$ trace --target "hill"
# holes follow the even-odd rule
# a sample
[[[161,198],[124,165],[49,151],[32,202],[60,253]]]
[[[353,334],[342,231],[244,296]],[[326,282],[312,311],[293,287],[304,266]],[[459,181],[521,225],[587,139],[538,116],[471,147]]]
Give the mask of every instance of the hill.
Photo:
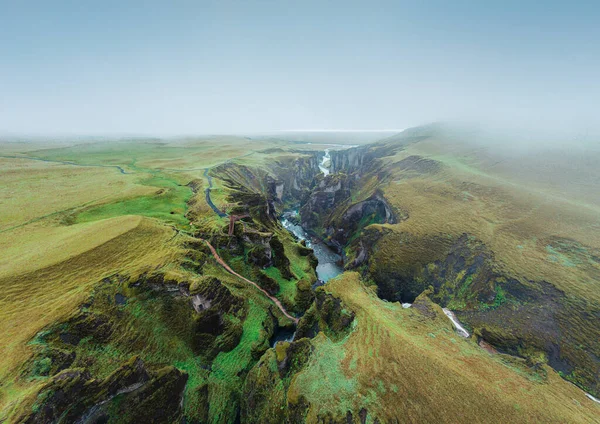
[[[214,137],[121,140],[7,145],[1,159],[0,224],[1,350],[0,420],[11,422],[185,422],[196,423],[271,422],[600,422],[600,407],[583,392],[598,396],[599,367],[600,253],[598,174],[594,150],[518,147],[505,148],[497,136],[432,124],[357,147],[327,146],[344,135],[310,136],[311,145],[278,138]],[[324,284],[318,280],[317,257],[334,263],[340,254],[346,272]],[[441,308],[452,309],[471,336],[459,337]],[[329,175],[323,173],[324,148],[330,148]],[[287,230],[290,223],[303,231],[302,241]]]

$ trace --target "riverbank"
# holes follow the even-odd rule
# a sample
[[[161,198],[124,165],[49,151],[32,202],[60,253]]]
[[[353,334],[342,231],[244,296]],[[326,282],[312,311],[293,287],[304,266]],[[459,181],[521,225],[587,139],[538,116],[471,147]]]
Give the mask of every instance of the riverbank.
[[[343,261],[341,256],[316,237],[310,236],[302,226],[296,223],[298,214],[298,211],[287,211],[282,214],[280,220],[281,224],[300,241],[305,241],[307,246],[312,249],[318,260],[318,264],[316,270],[318,280],[313,287],[314,288],[325,283],[331,279],[339,275],[343,272]]]

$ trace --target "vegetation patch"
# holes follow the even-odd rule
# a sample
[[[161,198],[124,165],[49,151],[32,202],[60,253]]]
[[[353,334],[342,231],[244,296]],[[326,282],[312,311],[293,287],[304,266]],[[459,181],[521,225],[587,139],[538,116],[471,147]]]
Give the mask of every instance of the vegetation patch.
[[[187,203],[192,195],[190,188],[165,177],[154,176],[141,182],[144,185],[159,188],[153,195],[135,197],[131,199],[123,200],[91,208],[77,214],[76,219],[78,223],[98,220],[123,215],[140,215],[160,219],[166,222],[174,223],[180,227],[185,228],[189,225],[185,216],[187,209]]]

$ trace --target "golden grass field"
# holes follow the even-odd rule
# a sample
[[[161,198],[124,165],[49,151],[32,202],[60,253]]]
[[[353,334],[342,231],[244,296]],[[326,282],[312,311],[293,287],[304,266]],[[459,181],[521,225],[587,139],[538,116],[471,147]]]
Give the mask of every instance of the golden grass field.
[[[115,199],[151,193],[150,188],[135,184],[139,176],[120,174],[116,168],[80,167],[27,159],[0,158],[0,202],[2,209],[0,216],[0,233],[29,222],[94,203],[109,202]]]
[[[19,369],[32,353],[30,342],[42,330],[74,313],[104,278],[118,273],[133,278],[142,273],[160,270],[193,279],[179,267],[183,243],[195,228],[219,233],[227,224],[227,218],[219,218],[205,202],[204,189],[209,186],[204,170],[229,162],[250,167],[262,177],[273,163],[297,157],[299,151],[325,146],[294,144],[278,139],[213,136],[170,140],[122,140],[106,142],[0,143],[0,237],[0,412],[12,409],[23,396],[33,396],[43,381],[19,379]],[[318,413],[341,415],[367,405],[370,414],[388,422],[566,422],[583,423],[600,422],[600,408],[585,397],[583,392],[546,367],[547,379],[541,378],[516,360],[487,353],[470,340],[459,338],[437,305],[435,318],[426,318],[417,311],[378,299],[373,290],[362,283],[357,273],[347,272],[325,287],[356,314],[353,330],[337,342],[320,333],[312,342],[315,348],[307,367],[293,378],[287,396],[294,400],[303,395],[313,406],[306,421],[315,422]],[[472,150],[472,146],[430,138],[385,159],[389,164],[415,154],[441,162],[441,171],[428,176],[396,172],[383,192],[392,205],[408,214],[409,220],[386,226],[399,233],[456,237],[468,232],[486,243],[499,265],[526,279],[544,279],[562,290],[600,303],[600,265],[593,260],[600,251],[600,200],[590,184],[570,191],[566,181],[559,186],[534,169],[514,169],[496,164],[491,153]],[[191,358],[180,353],[175,365],[191,373],[190,388],[210,383],[210,422],[230,422],[228,396],[242,385],[244,377],[256,360],[250,351],[267,342],[262,326],[271,311],[283,322],[269,301],[258,292],[208,259],[202,272],[218,277],[233,292],[247,300],[249,308],[240,343],[234,350],[217,354],[210,375]],[[277,296],[286,304],[293,303],[297,281],[313,279],[315,274],[290,238],[283,241],[296,279],[285,281],[274,267],[268,270],[282,287]],[[211,197],[218,208],[231,209],[230,191],[221,179],[213,178]],[[389,246],[377,253],[383,256],[422,255],[422,246]],[[370,196],[380,182],[373,176],[353,200],[358,201]],[[574,240],[583,247],[567,252],[556,249],[556,240]],[[229,265],[249,278],[251,272],[240,256]],[[175,336],[147,341],[158,352]],[[251,190],[260,190],[260,181],[247,183]],[[186,184],[197,181],[195,194]],[[127,359],[117,355],[110,363]]]
[[[31,229],[27,235],[31,239],[22,244],[12,243],[2,245],[3,259],[8,258],[8,263],[4,263],[0,277],[2,292],[0,299],[0,320],[3,351],[0,357],[1,378],[5,378],[12,368],[24,359],[27,354],[26,342],[45,326],[66,315],[87,297],[93,285],[110,274],[119,272],[135,274],[161,265],[172,259],[176,244],[171,242],[175,234],[172,229],[142,217],[125,216],[100,221],[90,224],[78,224],[61,231],[54,229]],[[18,248],[28,256],[20,256]],[[3,256],[8,249],[8,256]]]
[[[435,318],[427,318],[414,308],[405,309],[398,303],[389,303],[378,299],[375,292],[361,284],[358,273],[347,272],[328,283],[326,290],[342,300],[356,315],[351,332],[339,342],[333,341],[321,333],[313,341],[315,348],[307,367],[293,378],[287,396],[293,403],[302,395],[313,405],[307,416],[307,422],[316,422],[317,414],[324,416],[329,412],[336,416],[345,416],[346,411],[353,411],[356,417],[360,408],[367,408],[370,418],[378,417],[380,422],[483,423],[493,422],[564,423],[591,423],[600,420],[598,406],[585,397],[583,392],[547,369],[547,380],[542,379],[522,366],[501,355],[492,355],[479,347],[474,341],[465,339],[457,335],[438,305],[430,304],[435,313]]]
[[[494,253],[497,262],[508,269],[511,274],[531,280],[544,279],[560,289],[600,302],[600,263],[592,259],[600,250],[600,203],[595,185],[580,185],[581,175],[587,175],[592,182],[600,178],[598,170],[594,167],[578,170],[579,162],[572,162],[571,167],[580,177],[571,179],[571,173],[562,169],[562,185],[553,184],[552,180],[560,179],[559,171],[552,166],[546,166],[538,154],[536,162],[524,169],[524,160],[507,159],[501,168],[489,165],[492,152],[475,148],[471,145],[454,145],[451,151],[448,140],[431,138],[410,146],[387,160],[391,163],[413,155],[438,161],[443,165],[439,172],[431,175],[410,175],[400,172],[396,173],[392,182],[384,188],[386,197],[399,209],[408,213],[410,219],[391,226],[395,231],[418,235],[449,235],[455,237],[465,233],[471,234],[484,242]],[[582,247],[578,252],[557,252],[555,248],[557,241],[574,241]],[[554,159],[556,154],[547,154]]]

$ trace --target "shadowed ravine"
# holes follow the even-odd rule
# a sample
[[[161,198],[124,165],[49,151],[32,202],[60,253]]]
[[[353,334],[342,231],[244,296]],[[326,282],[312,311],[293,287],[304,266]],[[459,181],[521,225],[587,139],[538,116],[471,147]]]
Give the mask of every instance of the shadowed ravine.
[[[318,281],[313,285],[313,289],[344,272],[344,266],[340,265],[342,258],[328,245],[322,242],[320,238],[308,236],[318,234],[323,229],[320,222],[305,223],[300,217],[297,205],[289,205],[294,207],[294,211],[289,210],[279,217],[281,225],[299,241],[304,241],[304,245],[312,249],[318,261],[316,272]],[[334,193],[340,189],[339,184],[339,170],[345,166],[340,158],[346,158],[337,152],[331,153],[327,149],[324,156],[320,156],[318,162],[311,164],[313,171],[307,173],[301,184],[311,189],[309,196],[317,200],[312,210],[300,211],[303,217],[310,216],[307,212],[318,212],[324,208],[335,207],[341,202],[335,197],[335,206],[325,206],[326,202],[317,203],[322,199],[326,199],[327,193]],[[260,287],[257,283],[246,278],[235,272],[218,254],[212,245],[204,239],[214,258],[230,273],[255,286],[277,306],[283,314],[298,325],[299,319],[292,316],[285,308],[279,300]],[[338,222],[329,222],[329,230],[331,234],[339,234],[343,232],[342,243],[333,244],[337,248],[348,240],[352,240],[358,231],[362,231],[362,227],[347,225],[343,220]],[[389,210],[386,200],[379,192],[363,202],[368,206],[385,204],[385,214],[377,209],[362,208],[361,214],[376,212],[385,217],[386,222],[395,223],[393,215]],[[471,338],[471,334],[462,324],[454,313],[448,308],[443,308],[443,312],[451,322],[457,334],[467,339]],[[285,341],[290,342],[295,339],[295,332],[288,329],[280,329],[272,335],[269,344],[273,347],[279,342]],[[209,169],[205,169],[204,176],[208,179],[209,186],[205,190],[206,202],[220,218],[228,215],[216,207],[210,198],[210,190],[212,186],[212,180],[208,173]],[[318,167],[317,174],[321,173],[326,178],[321,180],[320,186],[315,185],[314,168]],[[411,303],[405,302],[401,304],[405,308],[411,307]],[[597,402],[593,395],[585,394],[591,400]],[[360,172],[365,172],[366,167],[362,165],[357,165],[363,167]],[[361,159],[356,159],[357,163],[361,163]],[[493,349],[492,354],[499,353]],[[362,151],[357,154],[362,157]],[[486,348],[478,343],[481,348]]]

